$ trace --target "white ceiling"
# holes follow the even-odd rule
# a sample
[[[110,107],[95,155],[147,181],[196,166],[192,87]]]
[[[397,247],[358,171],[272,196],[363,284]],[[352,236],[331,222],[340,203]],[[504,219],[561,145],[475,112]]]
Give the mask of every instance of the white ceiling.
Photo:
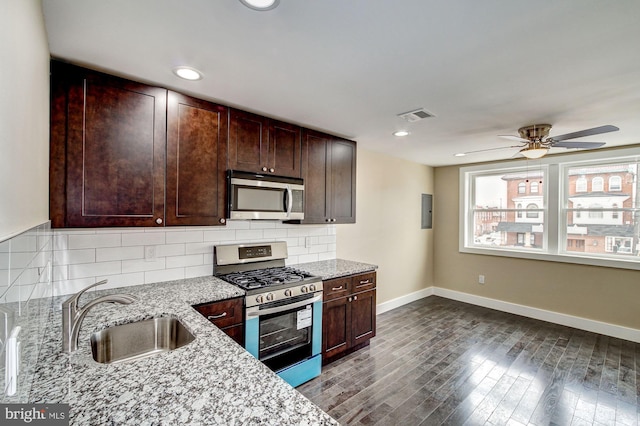
[[[279,7],[269,12],[252,11],[237,0],[42,0],[52,56],[176,90],[356,140],[364,148],[434,166],[509,158],[518,150],[508,149],[454,158],[453,153],[513,145],[496,135],[517,134],[518,127],[540,123],[552,124],[551,136],[608,124],[618,126],[621,131],[579,140],[605,142],[610,146],[640,143],[640,0],[481,0],[281,0]],[[204,72],[205,78],[196,82],[183,81],[172,75],[172,67],[185,64]],[[396,115],[422,107],[437,116],[409,124]],[[403,127],[412,133],[406,138],[393,137],[392,132]]]

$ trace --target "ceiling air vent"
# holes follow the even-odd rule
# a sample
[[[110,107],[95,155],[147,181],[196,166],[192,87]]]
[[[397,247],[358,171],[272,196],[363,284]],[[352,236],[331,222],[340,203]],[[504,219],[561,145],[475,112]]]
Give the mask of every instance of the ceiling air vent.
[[[402,118],[408,122],[415,122],[427,118],[433,117],[435,116],[422,108],[415,110],[411,111],[400,114],[397,115]]]

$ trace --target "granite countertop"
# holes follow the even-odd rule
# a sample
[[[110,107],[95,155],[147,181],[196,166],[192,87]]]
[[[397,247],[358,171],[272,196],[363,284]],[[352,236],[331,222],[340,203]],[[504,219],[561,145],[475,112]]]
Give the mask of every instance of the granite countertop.
[[[308,273],[321,277],[325,280],[374,271],[377,269],[377,265],[370,264],[340,259],[329,260],[291,265],[294,267]]]
[[[33,403],[68,403],[70,407],[70,425],[102,424],[117,425],[176,425],[181,424],[204,425],[326,425],[339,424],[284,381],[191,307],[191,305],[242,296],[243,291],[214,277],[196,278],[93,292],[83,295],[80,306],[98,296],[117,292],[134,295],[138,300],[130,305],[101,304],[93,308],[84,320],[80,333],[78,350],[71,354],[62,353],[61,312],[56,309],[44,333],[45,337],[39,355],[29,400]],[[130,362],[109,365],[96,363],[91,357],[90,334],[110,326],[151,318],[159,316],[174,316],[197,338],[182,348]]]

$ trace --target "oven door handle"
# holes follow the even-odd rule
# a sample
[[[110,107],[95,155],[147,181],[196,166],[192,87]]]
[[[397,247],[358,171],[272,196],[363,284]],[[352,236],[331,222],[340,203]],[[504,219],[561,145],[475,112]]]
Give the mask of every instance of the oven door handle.
[[[262,315],[266,315],[280,312],[302,307],[315,302],[322,301],[322,294],[323,293],[319,292],[312,298],[301,301],[272,308],[261,309],[257,306],[251,307],[246,309],[246,317],[256,317]]]

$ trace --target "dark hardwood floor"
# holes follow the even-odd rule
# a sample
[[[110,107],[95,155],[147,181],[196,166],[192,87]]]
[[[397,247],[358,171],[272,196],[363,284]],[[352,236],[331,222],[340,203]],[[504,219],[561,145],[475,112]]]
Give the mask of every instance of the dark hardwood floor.
[[[297,389],[344,425],[616,425],[640,425],[640,344],[467,304],[435,296],[431,296],[378,316],[377,335],[369,346],[323,368],[321,376],[301,386]]]

